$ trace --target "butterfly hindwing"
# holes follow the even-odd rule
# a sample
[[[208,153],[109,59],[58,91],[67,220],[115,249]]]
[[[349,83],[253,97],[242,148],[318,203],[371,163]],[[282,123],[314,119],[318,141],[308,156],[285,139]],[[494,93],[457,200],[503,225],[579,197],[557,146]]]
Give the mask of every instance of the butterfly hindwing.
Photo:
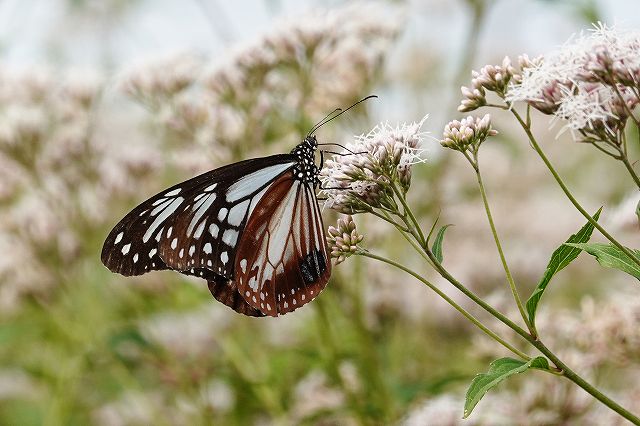
[[[240,293],[249,305],[271,316],[290,312],[312,300],[325,287],[331,272],[331,265],[325,240],[320,210],[312,187],[294,178],[288,171],[273,183],[269,190],[257,205],[246,225],[245,232],[239,244],[235,260],[236,282]]]

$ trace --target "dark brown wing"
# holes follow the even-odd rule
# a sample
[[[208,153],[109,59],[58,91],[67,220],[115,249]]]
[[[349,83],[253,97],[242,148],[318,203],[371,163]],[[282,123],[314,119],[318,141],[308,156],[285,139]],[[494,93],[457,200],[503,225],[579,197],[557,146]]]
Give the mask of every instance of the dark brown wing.
[[[106,239],[102,250],[101,259],[104,265],[112,271],[126,276],[143,274],[152,270],[172,269],[181,271],[196,267],[206,268],[231,278],[236,241],[243,222],[250,213],[250,204],[261,196],[263,190],[281,174],[294,165],[296,160],[289,155],[276,155],[268,157],[247,160],[213,170],[171,187],[145,201],[131,211],[115,226]]]

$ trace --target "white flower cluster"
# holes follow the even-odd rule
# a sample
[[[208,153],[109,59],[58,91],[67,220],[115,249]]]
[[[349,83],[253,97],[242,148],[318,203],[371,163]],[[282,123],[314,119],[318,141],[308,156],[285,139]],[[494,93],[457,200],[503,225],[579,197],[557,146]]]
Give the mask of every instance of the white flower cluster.
[[[540,59],[529,63],[522,69],[522,73],[509,88],[505,98],[510,102],[524,101],[546,114],[552,114],[566,122],[566,127],[573,131],[579,131],[581,135],[590,134],[600,135],[604,133],[613,136],[623,129],[630,112],[640,102],[640,31],[622,31],[599,24],[594,30],[573,39],[557,50],[545,55]]]
[[[443,139],[441,143],[442,146],[456,150],[465,151],[470,148],[475,149],[490,136],[495,136],[498,132],[491,128],[491,117],[488,113],[483,118],[469,116],[460,120],[453,120],[446,125],[443,132]]]
[[[505,57],[500,65],[487,65],[483,67],[478,71],[472,70],[472,78],[471,87],[461,87],[463,98],[458,108],[459,112],[470,112],[487,104],[486,97],[486,91],[495,92],[503,96],[508,87],[509,83],[516,74],[509,57]]]
[[[373,128],[368,134],[357,136],[354,141],[346,144],[346,149],[339,155],[334,155],[326,161],[320,175],[323,191],[328,198],[324,206],[348,214],[359,213],[369,211],[373,208],[385,207],[392,208],[393,198],[392,184],[398,184],[405,193],[411,184],[411,165],[424,161],[422,155],[424,150],[421,146],[426,132],[421,131],[422,126],[427,117],[425,116],[421,121],[392,127],[387,123],[382,123]]]

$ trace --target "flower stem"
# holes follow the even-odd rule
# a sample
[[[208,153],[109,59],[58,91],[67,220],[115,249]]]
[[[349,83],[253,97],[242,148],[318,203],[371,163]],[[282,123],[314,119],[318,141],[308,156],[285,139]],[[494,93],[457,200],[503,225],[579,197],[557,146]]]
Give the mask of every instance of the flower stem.
[[[357,253],[362,256],[377,260],[395,267],[413,276],[439,295],[443,299],[470,321],[484,332],[490,337],[499,343],[519,357],[527,361],[531,359],[530,357],[507,342],[487,327],[479,320],[459,305],[432,283],[424,278],[414,271],[405,266],[390,259],[385,258],[366,251],[362,251]]]
[[[598,231],[614,245],[627,255],[635,263],[640,266],[640,259],[633,253],[621,244],[602,227],[579,203],[571,193],[546,156],[538,144],[533,134],[532,134],[530,126],[527,126],[518,112],[512,108],[511,111],[522,127],[527,135],[531,144],[553,176],[558,184],[574,206]]]
[[[632,165],[629,161],[627,156],[623,155],[621,159],[621,160],[629,172],[638,187],[640,188],[640,178],[636,173]]]
[[[410,219],[419,238],[419,242],[421,246],[426,246],[426,241],[424,235],[418,221],[409,206],[403,193],[398,189],[396,184],[394,183],[390,186],[392,186],[393,190],[400,201],[403,207],[404,213],[409,216]]]
[[[478,157],[477,152],[474,159],[476,167],[474,167],[485,210],[493,236],[500,258],[503,267],[514,299],[517,305],[519,311],[524,322],[534,338],[538,335],[534,325],[530,322],[528,318],[509,267],[505,257],[493,218],[479,168]]]

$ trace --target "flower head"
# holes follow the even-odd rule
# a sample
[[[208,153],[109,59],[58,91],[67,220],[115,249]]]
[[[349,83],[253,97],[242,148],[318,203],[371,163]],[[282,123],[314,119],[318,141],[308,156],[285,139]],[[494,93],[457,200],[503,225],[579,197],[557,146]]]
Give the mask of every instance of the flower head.
[[[502,96],[506,91],[511,80],[515,74],[515,70],[509,57],[505,57],[501,65],[486,65],[478,71],[472,71],[472,83],[471,87],[462,86],[461,91],[463,95],[463,99],[457,110],[463,112],[469,112],[474,110],[487,104],[486,97],[486,91],[495,92]]]
[[[337,227],[329,226],[327,240],[331,250],[331,257],[337,259],[336,264],[343,262],[348,257],[356,253],[358,249],[358,245],[363,239],[365,237],[357,232],[356,225],[351,216],[347,215],[337,221]]]
[[[335,155],[325,163],[320,176],[323,186],[323,192],[327,195],[328,199],[325,205],[335,210],[349,214],[369,211],[373,208],[391,207],[393,194],[392,184],[397,184],[405,193],[411,184],[411,165],[423,161],[421,143],[425,133],[420,130],[426,117],[419,122],[393,127],[386,123],[379,124],[366,135],[357,136],[354,142],[346,143],[346,149],[341,155]]]
[[[630,112],[639,103],[638,94],[640,87],[640,31],[621,31],[599,24],[593,31],[579,36],[571,40],[559,49],[533,61],[523,58],[521,75],[514,79],[505,96],[508,102],[524,101],[545,114],[553,114],[566,123],[566,127],[575,132],[581,139],[593,141],[608,140],[616,143],[617,133],[624,128]]]
[[[455,119],[446,125],[443,132],[443,138],[440,143],[445,147],[463,152],[469,149],[476,150],[482,142],[483,142],[490,136],[495,136],[498,132],[491,128],[491,116],[487,113],[483,118],[469,116],[459,121]]]

